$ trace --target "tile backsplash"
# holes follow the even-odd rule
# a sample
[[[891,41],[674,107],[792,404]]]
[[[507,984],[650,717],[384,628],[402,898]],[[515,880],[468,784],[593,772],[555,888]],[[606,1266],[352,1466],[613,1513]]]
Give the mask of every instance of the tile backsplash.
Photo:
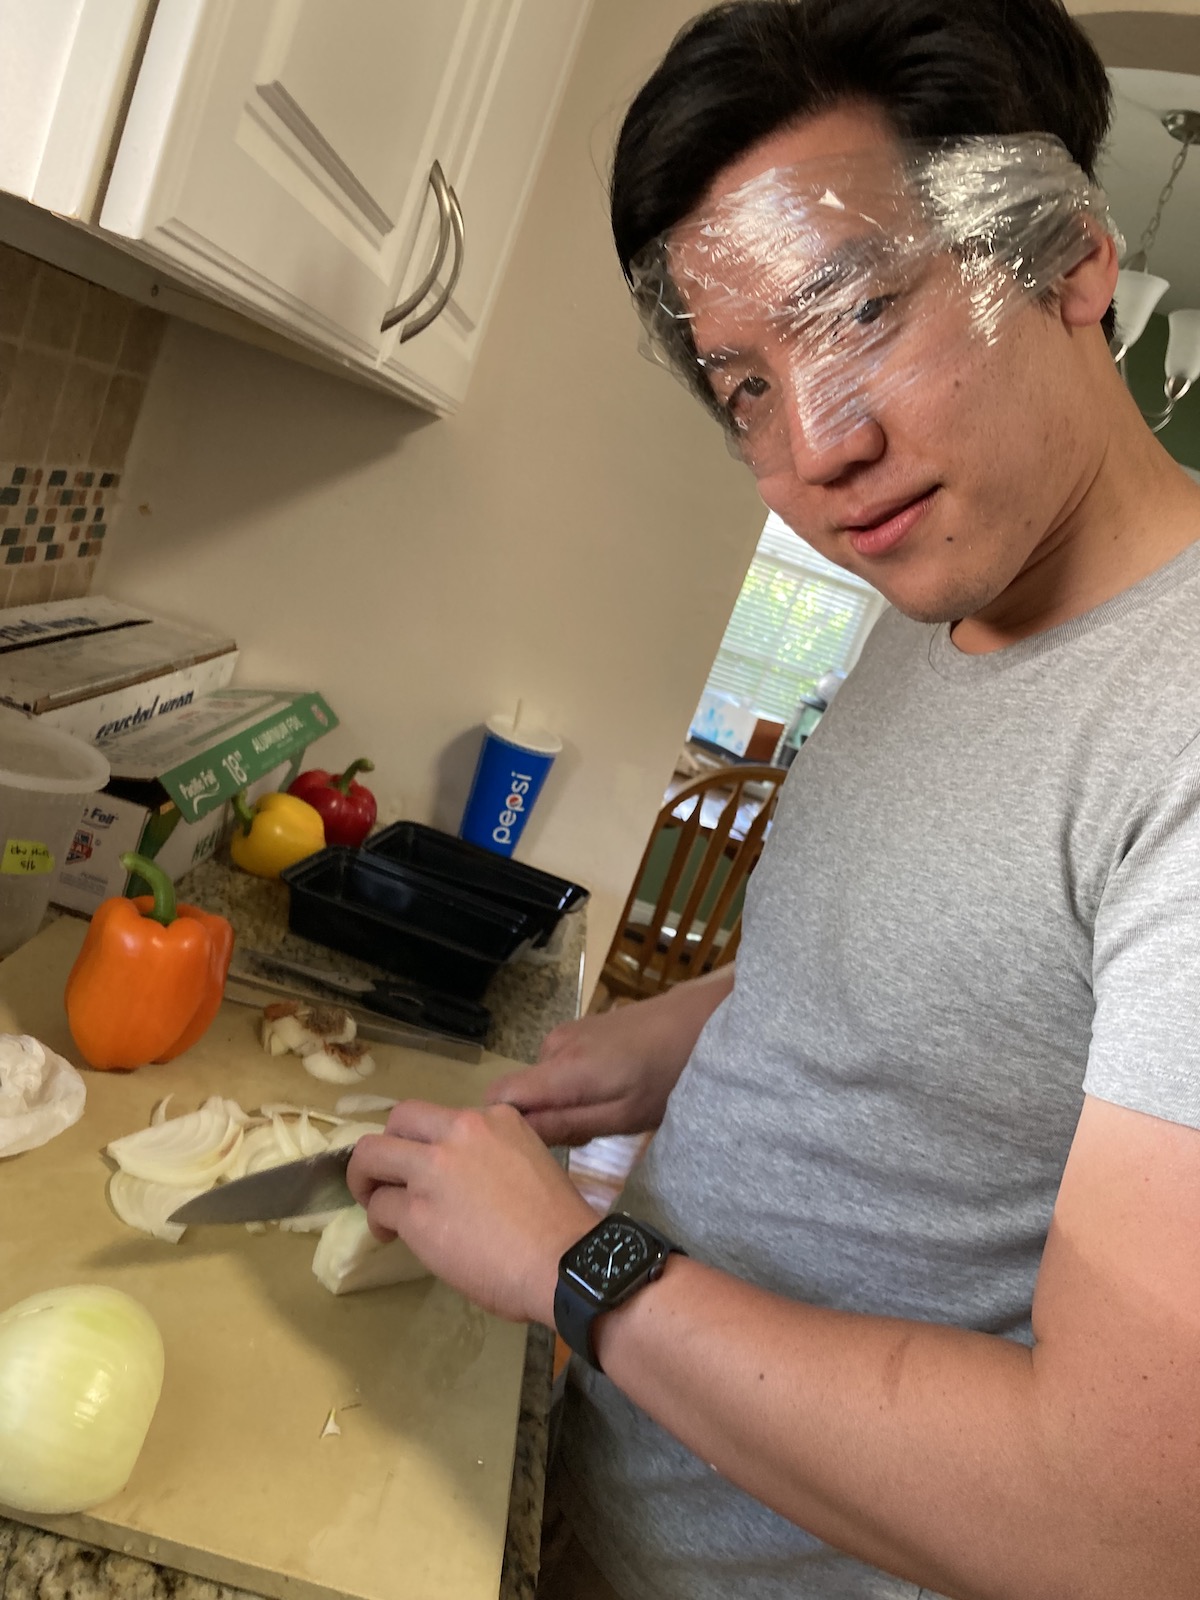
[[[113,523],[126,456],[167,320],[163,315],[0,243],[0,606],[79,596],[90,590],[97,557]]]

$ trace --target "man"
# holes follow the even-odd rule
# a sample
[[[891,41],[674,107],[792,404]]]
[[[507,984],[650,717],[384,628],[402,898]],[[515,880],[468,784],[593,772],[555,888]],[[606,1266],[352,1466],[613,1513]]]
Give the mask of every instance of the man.
[[[1057,0],[752,0],[703,15],[675,44],[628,114],[616,160],[612,213],[620,257],[660,348],[725,424],[770,506],[826,556],[873,582],[894,605],[792,772],[747,905],[737,968],[552,1033],[540,1064],[497,1085],[490,1110],[462,1113],[409,1102],[356,1151],[350,1177],[379,1234],[401,1233],[433,1271],[503,1317],[552,1322],[603,1370],[572,1362],[555,1488],[586,1554],[622,1600],[812,1599],[1189,1600],[1200,1592],[1200,1052],[1194,1038],[1200,962],[1200,493],[1147,432],[1107,350],[1118,251],[1088,180],[1108,117],[1103,69]],[[643,1232],[590,1235],[595,1220],[541,1145],[658,1127],[621,1203]],[[618,1308],[584,1315],[575,1278],[618,1274],[624,1250],[657,1250],[655,1234],[681,1247]]]

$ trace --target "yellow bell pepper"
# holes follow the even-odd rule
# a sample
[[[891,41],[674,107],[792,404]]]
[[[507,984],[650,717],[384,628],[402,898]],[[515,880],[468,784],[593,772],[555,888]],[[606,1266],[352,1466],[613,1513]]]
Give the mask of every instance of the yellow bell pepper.
[[[240,825],[230,842],[230,853],[235,864],[252,875],[276,879],[284,869],[325,847],[324,823],[319,812],[306,802],[285,793],[274,792],[264,795],[251,809],[243,792],[234,796],[232,803]]]

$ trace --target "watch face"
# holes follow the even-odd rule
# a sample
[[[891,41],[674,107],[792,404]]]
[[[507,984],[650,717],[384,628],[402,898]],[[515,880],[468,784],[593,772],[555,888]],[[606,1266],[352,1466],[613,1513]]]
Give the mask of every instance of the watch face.
[[[584,1238],[565,1258],[564,1266],[569,1275],[598,1298],[610,1303],[626,1289],[642,1279],[658,1252],[652,1253],[646,1238],[636,1226],[618,1217],[612,1217]]]

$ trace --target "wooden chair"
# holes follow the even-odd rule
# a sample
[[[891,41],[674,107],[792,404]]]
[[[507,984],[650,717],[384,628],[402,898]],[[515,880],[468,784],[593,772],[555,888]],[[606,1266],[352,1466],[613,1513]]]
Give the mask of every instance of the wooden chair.
[[[761,764],[721,768],[676,792],[663,805],[644,853],[600,977],[593,1010],[604,1010],[616,1000],[647,998],[680,981],[706,973],[734,959],[740,935],[741,907],[746,881],[760,855],[786,770]],[[668,843],[668,866],[652,906],[641,895],[655,892],[647,883],[647,871]]]

